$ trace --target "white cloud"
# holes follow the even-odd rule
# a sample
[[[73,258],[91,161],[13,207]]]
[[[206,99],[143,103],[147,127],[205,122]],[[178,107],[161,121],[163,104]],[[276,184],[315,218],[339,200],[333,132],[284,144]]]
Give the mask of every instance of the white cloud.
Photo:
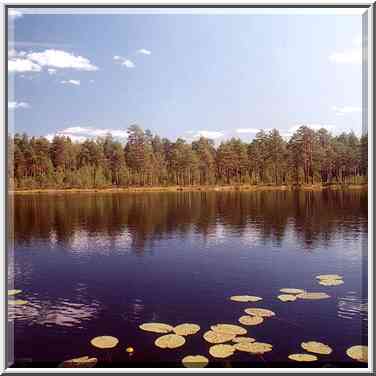
[[[13,49],[9,49],[8,52],[8,57],[15,57],[17,55],[17,51],[16,50],[12,48]]]
[[[14,19],[21,18],[23,15],[24,14],[20,11],[15,9],[9,9],[8,13],[8,17]]]
[[[87,129],[88,130],[92,129],[91,128],[81,127],[77,126],[79,127],[70,127],[66,128],[59,132],[63,133],[67,133],[76,134],[85,133]]]
[[[128,68],[134,68],[135,66],[135,65],[131,60],[127,59],[125,59],[122,63],[122,65],[126,66]]]
[[[69,84],[73,85],[80,86],[80,80],[75,80],[71,79],[69,80],[65,80],[59,81],[63,84]]]
[[[138,50],[137,51],[138,54],[151,55],[151,51],[143,48]]]
[[[341,51],[336,51],[329,56],[329,60],[334,63],[341,64],[361,64],[362,60],[362,48],[360,47],[355,47],[351,48],[345,49]]]
[[[79,142],[81,143],[87,140],[87,137],[83,136],[72,135],[70,134],[65,134],[65,137],[69,137],[73,142]]]
[[[110,134],[115,138],[123,141],[127,139],[128,135],[127,130],[104,128],[83,127],[79,126],[72,126],[74,127],[69,127],[58,131],[54,134],[49,134],[44,137],[51,139],[56,135],[61,136],[70,137],[73,141],[82,142],[88,139],[92,139],[98,137],[103,137]]]
[[[13,58],[20,57],[24,57],[27,53],[24,51],[17,51],[16,49],[12,48],[8,50],[8,57]]]
[[[42,70],[41,66],[27,59],[25,59],[15,58],[8,61],[8,71],[17,73],[22,72],[38,72]]]
[[[87,59],[81,56],[76,56],[70,53],[60,50],[49,49],[42,52],[33,52],[17,51],[14,49],[10,49],[8,53],[10,59],[8,61],[8,71],[17,73],[20,72],[37,72],[41,71],[43,67],[47,67],[47,72],[50,74],[55,74],[57,69],[72,69],[90,71],[92,71],[99,69]]]
[[[254,128],[239,128],[234,131],[237,133],[245,134],[248,133],[257,133],[261,130],[260,129]]]
[[[292,132],[284,131],[286,132],[282,131],[280,134],[281,137],[286,141],[290,139],[293,133]]]
[[[124,139],[128,138],[128,131],[126,130],[122,130],[106,129],[106,133],[104,134],[110,133],[113,137],[118,138],[124,138]]]
[[[198,130],[200,131],[187,131],[186,133],[193,135],[191,137],[195,139],[195,138],[199,138],[202,137],[212,139],[216,139],[220,138],[224,136],[224,132],[218,131]]]
[[[32,52],[26,55],[29,59],[37,63],[43,67],[45,66],[55,68],[67,68],[79,70],[90,71],[94,71],[99,69],[89,61],[90,60],[81,56],[76,56],[73,54],[62,50],[48,49],[43,52]]]
[[[358,106],[344,106],[342,107],[332,106],[332,110],[334,110],[335,111],[337,116],[342,116],[349,113],[360,113],[362,112],[362,108]]]
[[[134,68],[135,66],[134,62],[131,61],[131,60],[121,56],[116,55],[112,58],[116,61],[118,61],[122,63],[120,64],[128,68]]]
[[[87,138],[83,136],[78,136],[71,134],[65,133],[63,134],[58,133],[54,134],[48,134],[44,137],[50,141],[52,141],[55,136],[61,136],[68,137],[74,142],[80,142],[80,143],[84,142]]]
[[[9,102],[8,103],[8,109],[12,109],[11,110],[20,108],[25,109],[27,109],[31,107],[28,102],[21,102],[11,101]]]

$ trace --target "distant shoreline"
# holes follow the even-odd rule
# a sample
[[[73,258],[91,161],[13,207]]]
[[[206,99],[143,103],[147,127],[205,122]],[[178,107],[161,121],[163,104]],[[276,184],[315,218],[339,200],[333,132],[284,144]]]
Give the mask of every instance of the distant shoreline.
[[[182,186],[152,187],[108,188],[81,188],[51,189],[23,189],[9,190],[9,194],[36,194],[49,193],[47,194],[63,193],[67,194],[72,193],[133,193],[156,192],[221,192],[250,191],[254,192],[259,191],[311,191],[334,190],[368,190],[368,184],[327,185],[315,184],[313,185],[297,185],[293,186],[289,185],[280,185],[276,186],[270,185],[237,185],[215,186]]]

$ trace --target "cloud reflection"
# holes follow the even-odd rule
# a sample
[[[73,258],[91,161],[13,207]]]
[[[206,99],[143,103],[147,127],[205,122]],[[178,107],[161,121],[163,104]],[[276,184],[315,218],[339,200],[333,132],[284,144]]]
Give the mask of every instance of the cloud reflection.
[[[355,292],[350,292],[345,296],[338,299],[337,312],[338,317],[350,320],[355,319],[359,319],[363,321],[368,321],[368,304],[367,299],[361,298]]]
[[[100,305],[98,301],[94,300],[89,302],[82,302],[83,285],[79,285],[76,290],[76,300],[60,299],[55,300],[51,299],[43,299],[36,296],[25,297],[29,304],[24,305],[13,305],[8,307],[8,321],[14,320],[27,322],[28,325],[40,325],[49,327],[53,326],[66,327],[72,327],[80,329],[84,328],[84,323],[97,317],[100,309]]]

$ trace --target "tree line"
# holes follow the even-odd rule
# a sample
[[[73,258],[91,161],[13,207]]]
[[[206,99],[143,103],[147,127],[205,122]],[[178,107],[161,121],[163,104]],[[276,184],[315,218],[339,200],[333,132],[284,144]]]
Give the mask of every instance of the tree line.
[[[368,140],[366,135],[359,138],[352,132],[334,136],[325,129],[316,131],[306,126],[302,126],[286,141],[276,128],[267,132],[260,130],[249,144],[236,138],[221,142],[217,147],[213,140],[202,137],[190,143],[180,137],[174,142],[133,125],[128,128],[128,137],[125,145],[108,135],[78,143],[65,136],[55,136],[52,141],[42,137],[30,137],[26,134],[9,136],[8,143],[9,175],[11,186],[17,189],[135,187],[159,186],[225,185],[236,184],[265,185],[326,184],[358,184],[366,182]]]

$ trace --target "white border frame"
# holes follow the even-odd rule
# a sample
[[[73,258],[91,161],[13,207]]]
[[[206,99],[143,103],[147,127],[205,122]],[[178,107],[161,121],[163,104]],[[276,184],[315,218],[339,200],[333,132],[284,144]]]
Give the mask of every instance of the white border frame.
[[[220,368],[189,369],[185,368],[161,368],[157,369],[145,368],[95,368],[83,369],[77,368],[73,369],[53,368],[7,368],[5,356],[7,341],[5,334],[6,319],[5,315],[6,283],[5,277],[1,279],[0,286],[2,297],[1,301],[0,330],[2,339],[0,353],[0,373],[7,373],[74,373],[173,373],[177,372],[186,373],[329,373],[372,373],[374,365],[373,309],[374,305],[373,296],[374,277],[372,272],[374,263],[373,248],[373,145],[374,136],[373,123],[373,11],[374,5],[372,1],[344,0],[340,1],[336,0],[328,2],[324,0],[319,1],[293,0],[286,2],[282,0],[267,1],[237,0],[235,4],[225,0],[184,0],[152,0],[146,1],[112,0],[110,4],[100,0],[80,0],[78,4],[75,0],[52,1],[44,0],[35,1],[31,0],[5,0],[0,5],[0,18],[4,37],[0,41],[1,60],[0,65],[1,72],[5,72],[5,50],[7,41],[5,39],[5,6],[24,6],[31,9],[34,5],[59,7],[59,5],[75,7],[93,5],[103,6],[130,5],[154,6],[165,5],[191,5],[226,6],[243,5],[248,6],[253,5],[278,6],[311,5],[318,6],[365,5],[371,7],[362,10],[367,13],[368,21],[368,102],[363,104],[368,109],[368,163],[368,188],[368,304],[368,327],[369,357],[368,368],[243,368],[224,369]],[[6,146],[7,139],[5,123],[5,101],[6,95],[5,76],[0,74],[0,84],[3,89],[1,93],[2,127],[2,153],[0,153],[0,180],[5,193],[6,191]],[[3,209],[0,221],[5,225],[0,228],[0,239],[3,251],[3,256],[1,260],[3,275],[7,276],[5,259],[6,247],[5,224],[7,220],[6,207],[6,196],[4,192],[0,199],[0,204]]]

